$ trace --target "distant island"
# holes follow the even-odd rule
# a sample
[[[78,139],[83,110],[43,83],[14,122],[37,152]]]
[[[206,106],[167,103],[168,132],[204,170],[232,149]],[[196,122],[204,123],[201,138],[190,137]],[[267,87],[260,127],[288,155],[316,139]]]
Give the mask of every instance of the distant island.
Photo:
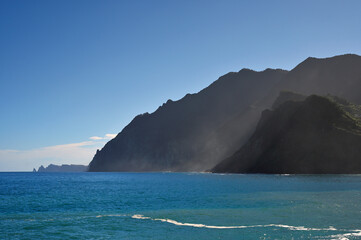
[[[178,101],[169,100],[152,113],[139,114],[113,139],[108,142],[102,149],[97,151],[87,171],[132,171],[136,172],[159,171],[198,171],[258,173],[361,173],[360,130],[358,107],[361,103],[361,57],[352,53],[328,58],[308,58],[290,71],[278,69],[268,69],[259,72],[248,69],[226,74],[198,93],[186,95]]]
[[[89,166],[81,165],[77,165],[73,164],[67,165],[68,164],[58,165],[51,164],[46,167],[45,167],[42,165],[39,167],[37,171],[36,170],[34,167],[33,172],[83,172],[87,171],[88,167]]]

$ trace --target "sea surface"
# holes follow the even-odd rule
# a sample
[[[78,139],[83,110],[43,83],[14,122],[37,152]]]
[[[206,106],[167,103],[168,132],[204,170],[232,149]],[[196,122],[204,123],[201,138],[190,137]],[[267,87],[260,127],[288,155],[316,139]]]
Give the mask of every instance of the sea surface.
[[[361,175],[255,175],[183,173],[0,173],[0,239],[183,239],[339,239],[361,239]]]

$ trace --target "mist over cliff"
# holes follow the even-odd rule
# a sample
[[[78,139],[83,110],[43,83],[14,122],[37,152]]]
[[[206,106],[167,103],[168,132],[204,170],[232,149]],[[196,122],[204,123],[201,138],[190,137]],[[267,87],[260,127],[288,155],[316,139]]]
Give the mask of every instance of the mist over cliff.
[[[287,72],[283,70],[276,70],[268,69],[259,73],[248,69],[243,70],[226,74],[206,88],[196,94],[188,94],[178,101],[168,101],[151,114],[146,113],[139,115],[114,138],[106,144],[102,150],[97,152],[89,166],[89,171],[200,171],[211,168],[223,157],[228,155],[236,149],[240,143],[244,142],[254,126],[260,114],[257,108],[258,101],[266,95],[270,88],[280,81]]]
[[[281,90],[294,91],[304,95],[317,94],[323,95],[330,94],[341,97],[361,105],[361,56],[348,54],[324,59],[308,58],[290,71],[275,69],[270,69],[260,72],[244,69],[235,73],[229,73],[223,76],[206,88],[195,94],[188,94],[183,98],[177,101],[169,100],[153,113],[147,113],[139,115],[114,138],[105,145],[103,149],[97,152],[89,165],[89,171],[204,171],[212,168],[221,161],[235,153],[249,138],[254,131],[263,110],[272,107]]]
[[[350,103],[344,100],[330,96],[326,97],[313,95],[302,101],[289,100],[280,105],[274,110],[265,110],[252,137],[234,154],[217,165],[211,170],[215,172],[238,173],[266,173],[289,174],[339,174],[361,173],[361,123],[360,119],[361,107]]]

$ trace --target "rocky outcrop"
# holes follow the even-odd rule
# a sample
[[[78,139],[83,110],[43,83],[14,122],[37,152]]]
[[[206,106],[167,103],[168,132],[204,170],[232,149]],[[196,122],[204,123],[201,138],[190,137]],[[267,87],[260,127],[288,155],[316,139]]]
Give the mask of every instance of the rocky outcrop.
[[[51,164],[46,167],[46,168],[42,165],[39,167],[37,172],[83,172],[87,171],[88,166],[82,165],[74,165],[76,164],[66,165],[68,164],[58,165]],[[35,168],[34,167],[33,172],[36,172]]]
[[[337,98],[312,95],[303,101],[287,101],[274,110],[265,110],[252,137],[235,153],[230,157],[224,160],[213,168],[211,172],[222,173],[266,173],[289,174],[338,174],[361,173],[361,123],[359,117],[361,107]]]

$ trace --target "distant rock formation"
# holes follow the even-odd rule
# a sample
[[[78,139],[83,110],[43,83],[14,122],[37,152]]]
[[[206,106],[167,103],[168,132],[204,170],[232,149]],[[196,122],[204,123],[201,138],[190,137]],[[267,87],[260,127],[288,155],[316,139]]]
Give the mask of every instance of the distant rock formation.
[[[58,165],[51,164],[46,167],[46,168],[42,165],[39,167],[37,172],[83,172],[87,171],[88,167],[89,166],[81,165],[73,165],[75,164],[67,165],[68,164]],[[36,170],[34,167],[33,172],[36,172]]]
[[[336,97],[324,97],[313,95],[302,101],[286,101],[274,110],[265,110],[252,137],[237,152],[214,167],[211,172],[220,173],[263,173],[286,174],[348,174],[361,173],[361,123],[360,119],[361,107]]]
[[[348,54],[324,59],[308,58],[290,71],[268,69],[259,73],[246,68],[236,73],[228,73],[197,94],[188,94],[179,101],[168,101],[151,114],[146,113],[139,115],[114,138],[105,145],[103,149],[97,152],[89,165],[89,171],[204,171],[213,167],[223,159],[231,155],[248,140],[254,131],[263,110],[272,107],[273,102],[276,108],[279,104],[275,100],[281,90],[298,92],[301,101],[303,95],[317,94],[321,95],[332,94],[361,105],[361,56]]]

